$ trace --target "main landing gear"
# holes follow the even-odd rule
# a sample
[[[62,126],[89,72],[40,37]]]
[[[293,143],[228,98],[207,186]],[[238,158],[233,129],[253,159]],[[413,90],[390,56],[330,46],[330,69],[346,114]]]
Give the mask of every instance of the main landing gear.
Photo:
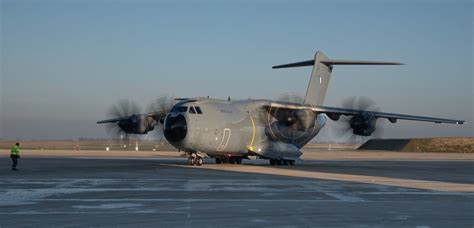
[[[235,164],[242,164],[242,157],[236,157],[228,156],[230,157],[215,158],[216,164],[222,164],[226,163]]]
[[[295,165],[295,160],[278,159],[270,159],[270,165],[274,166],[277,165],[283,165],[288,166],[288,165],[292,166]]]
[[[201,166],[203,163],[203,158],[200,156],[194,153],[188,156],[187,164],[191,166],[197,165],[195,166]]]

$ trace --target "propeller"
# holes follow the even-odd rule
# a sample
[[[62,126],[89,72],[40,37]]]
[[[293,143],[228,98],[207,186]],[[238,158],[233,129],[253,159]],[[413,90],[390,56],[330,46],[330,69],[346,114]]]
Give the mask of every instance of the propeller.
[[[129,140],[131,144],[132,136],[133,134],[136,138],[138,144],[138,139],[141,138],[146,139],[147,137],[151,137],[151,139],[159,139],[163,140],[163,127],[164,119],[168,113],[169,113],[176,102],[172,97],[165,95],[159,97],[149,105],[146,113],[141,113],[142,110],[138,104],[129,100],[125,99],[120,100],[110,107],[108,114],[109,119],[98,121],[97,124],[106,124],[106,129],[109,134],[112,135],[112,139],[117,140],[117,139],[122,141]],[[160,128],[153,134],[147,134],[156,128]],[[140,137],[140,135],[144,135],[144,137]]]
[[[147,111],[149,113],[154,113],[158,114],[154,116],[154,118],[158,118],[159,117],[160,118],[155,120],[159,121],[166,116],[166,114],[170,112],[173,107],[176,103],[176,101],[174,97],[167,95],[163,95],[161,96],[160,96],[153,102],[148,106]]]
[[[156,130],[153,133],[151,137],[154,139],[158,139],[162,140],[164,138],[163,135],[163,128],[164,120],[166,116],[171,110],[176,103],[175,97],[168,95],[165,94],[160,96],[151,103],[149,104],[147,109],[147,113],[152,113],[151,117],[158,123],[155,127]]]
[[[277,101],[283,102],[296,103],[300,104],[304,103],[304,98],[300,95],[296,93],[287,93],[280,95],[277,99]]]
[[[144,135],[153,130],[157,127],[162,129],[157,131],[161,139],[163,134],[162,126],[164,119],[168,112],[170,112],[176,102],[171,96],[163,95],[158,98],[148,106],[148,112],[144,113],[141,113],[141,109],[137,103],[124,99],[120,100],[109,109],[108,113],[109,119],[98,121],[97,124],[106,124],[106,128],[109,134],[111,134],[114,139],[124,139],[129,138],[131,134],[138,135]]]
[[[361,110],[360,114],[353,116],[340,116],[339,121],[331,122],[329,128],[332,141],[346,143],[362,143],[367,140],[368,135],[373,138],[380,138],[383,133],[383,129],[381,123],[380,124],[381,119],[377,119],[371,112],[378,112],[380,109],[373,100],[367,97],[350,97],[342,100],[342,108]]]
[[[360,97],[351,97],[347,98],[342,101],[342,107],[345,108],[350,109],[354,109],[368,111],[380,111],[380,109],[373,100],[367,97],[362,96]]]
[[[275,140],[289,143],[304,144],[314,136],[316,116],[314,112],[307,110],[297,110],[281,108],[273,108],[268,111],[267,124],[268,124],[267,131],[268,135]],[[304,104],[304,98],[298,94],[288,93],[289,94],[284,94],[277,99],[280,102],[299,104]]]
[[[118,102],[111,106],[108,112],[108,117],[112,119],[125,119],[129,118],[131,123],[137,122],[139,117],[137,114],[141,112],[141,109],[138,104],[130,100],[124,99],[118,101]],[[112,135],[112,138],[117,139],[126,139],[130,137],[130,132],[126,132],[124,129],[124,125],[122,121],[117,121],[115,122],[108,122],[106,125],[106,129],[108,133]]]

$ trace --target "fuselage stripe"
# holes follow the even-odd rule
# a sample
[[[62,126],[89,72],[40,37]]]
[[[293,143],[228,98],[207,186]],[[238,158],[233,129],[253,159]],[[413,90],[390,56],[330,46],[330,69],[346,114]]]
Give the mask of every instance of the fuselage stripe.
[[[252,136],[250,144],[248,148],[248,150],[253,152],[254,151],[254,147],[253,146],[255,138],[256,132],[255,122],[254,122],[253,118],[250,113],[249,116],[249,117],[251,121],[252,125]]]

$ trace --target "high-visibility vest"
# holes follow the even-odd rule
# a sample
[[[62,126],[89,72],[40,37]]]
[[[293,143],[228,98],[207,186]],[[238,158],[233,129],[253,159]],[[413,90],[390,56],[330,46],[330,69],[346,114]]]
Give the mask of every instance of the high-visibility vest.
[[[11,155],[19,155],[20,151],[20,150],[19,146],[16,145],[12,147],[11,150]]]

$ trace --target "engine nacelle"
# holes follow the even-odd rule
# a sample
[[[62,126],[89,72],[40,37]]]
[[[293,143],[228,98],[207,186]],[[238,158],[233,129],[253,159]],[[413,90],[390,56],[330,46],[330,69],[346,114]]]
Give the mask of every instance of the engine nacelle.
[[[284,112],[277,113],[276,117],[276,121],[270,122],[266,128],[265,127],[265,132],[268,137],[274,141],[302,146],[312,139],[318,133],[321,128],[325,125],[326,119],[323,115],[319,115],[309,110],[296,110],[298,111]]]
[[[140,114],[134,114],[127,118],[118,122],[118,126],[126,133],[131,134],[145,134],[154,129],[155,121],[153,118],[146,115]]]
[[[364,112],[351,118],[350,122],[350,126],[353,130],[354,135],[369,136],[376,130],[376,119],[377,119],[373,113],[365,112]]]

